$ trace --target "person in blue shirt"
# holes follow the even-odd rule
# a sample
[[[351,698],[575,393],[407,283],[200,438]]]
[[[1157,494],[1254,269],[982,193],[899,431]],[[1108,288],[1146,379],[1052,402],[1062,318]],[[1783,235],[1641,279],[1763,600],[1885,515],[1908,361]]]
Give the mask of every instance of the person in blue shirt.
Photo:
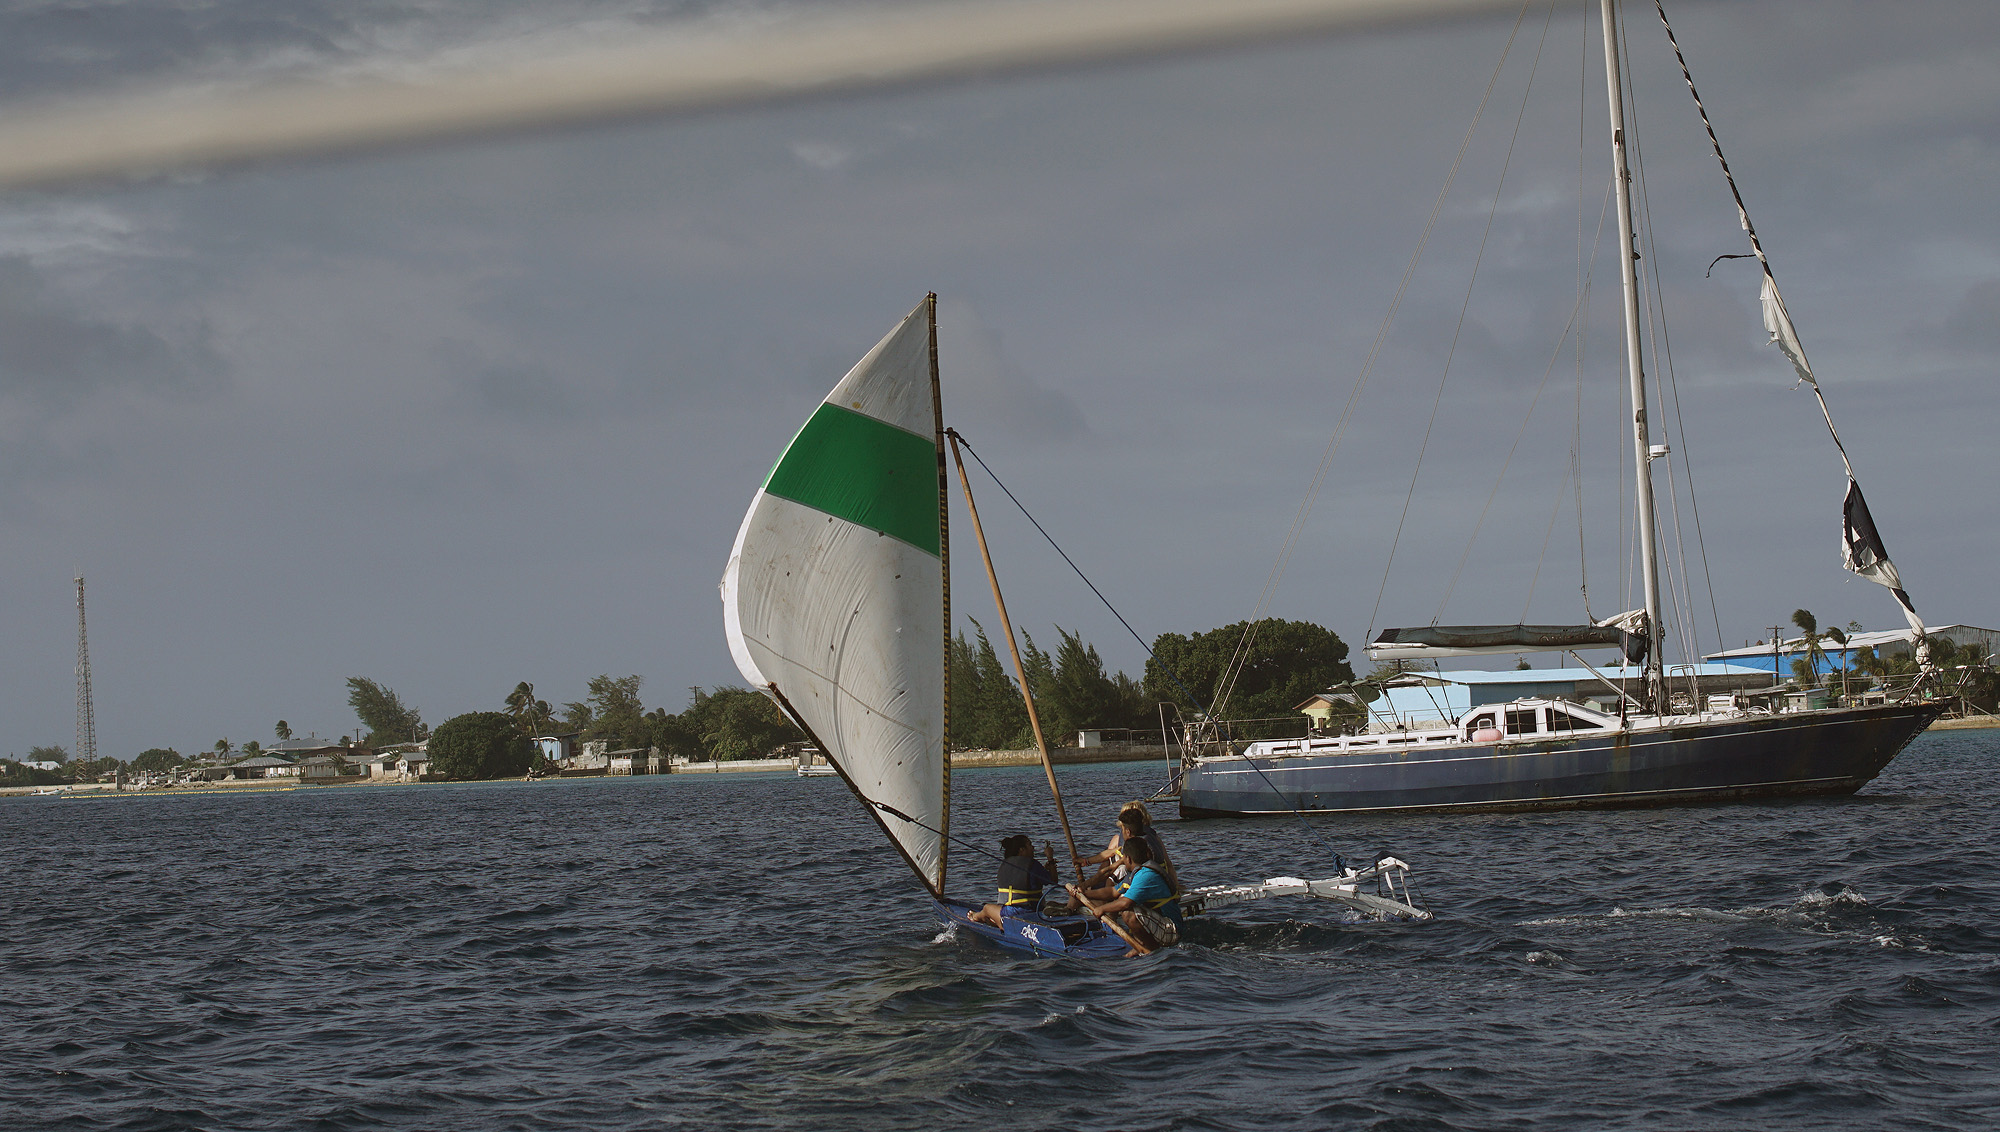
[[[1003,916],[1035,912],[1039,910],[1044,888],[1057,883],[1052,851],[1046,864],[1034,860],[1032,840],[1022,833],[1002,839],[1001,846],[1005,856],[997,878],[998,903],[988,903],[967,918],[1001,930]]]
[[[1119,848],[1122,858],[1131,870],[1130,879],[1117,886],[1085,891],[1080,895],[1094,902],[1089,914],[1100,919],[1114,914],[1134,938],[1152,950],[1178,943],[1181,914],[1174,886],[1152,860],[1151,847],[1143,837],[1132,837]],[[1077,890],[1072,889],[1072,907],[1080,905]],[[1140,952],[1129,949],[1125,957],[1134,957]]]
[[[1142,801],[1133,801],[1125,804],[1118,814],[1118,831],[1109,841],[1104,851],[1079,861],[1078,866],[1081,871],[1093,865],[1101,866],[1085,885],[1086,889],[1102,886],[1106,881],[1121,882],[1129,878],[1130,872],[1124,863],[1119,851],[1127,838],[1142,838],[1147,841],[1155,869],[1163,873],[1171,883],[1178,884],[1177,875],[1163,841],[1152,824],[1149,812]]]

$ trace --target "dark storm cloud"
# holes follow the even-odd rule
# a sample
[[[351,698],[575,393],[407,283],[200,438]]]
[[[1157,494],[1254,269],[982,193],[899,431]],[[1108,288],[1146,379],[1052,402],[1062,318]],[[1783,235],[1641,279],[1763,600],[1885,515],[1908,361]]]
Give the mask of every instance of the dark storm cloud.
[[[67,409],[107,389],[128,388],[156,395],[177,396],[216,390],[224,366],[213,349],[211,328],[201,323],[172,329],[170,336],[147,326],[92,315],[56,286],[25,256],[0,256],[0,396],[19,398],[44,408]]]
[[[0,249],[17,252],[4,316],[22,326],[13,436],[66,453],[33,476],[36,509],[0,512],[0,598],[22,614],[0,704],[37,742],[63,738],[74,640],[66,585],[80,563],[103,601],[100,729],[110,751],[262,733],[277,716],[328,735],[348,724],[342,680],[366,672],[443,716],[492,705],[521,678],[561,701],[597,672],[644,674],[651,703],[678,709],[681,687],[732,680],[713,589],[747,497],[820,396],[929,289],[939,291],[946,413],[1145,632],[1199,630],[1247,617],[1318,463],[1510,27],[1504,20],[1189,60],[928,89],[251,173],[0,210]],[[1984,188],[1996,173],[1995,9],[1940,3],[1699,5],[1675,11],[1690,56],[1905,578],[1925,611],[1979,622],[1990,537],[1939,484],[1972,482],[1989,447],[1992,295],[2000,246]],[[1504,75],[1272,608],[1329,624],[1354,641],[1367,626],[1488,213],[1496,217],[1381,615],[1431,617],[1465,558],[1448,611],[1474,619],[1518,616],[1539,563],[1531,613],[1556,621],[1576,614],[1578,538],[1564,488],[1579,409],[1575,358],[1565,352],[1528,417],[1574,303],[1579,254],[1594,268],[1581,411],[1594,611],[1618,607],[1618,506],[1627,503],[1613,240],[1593,241],[1605,183],[1601,104],[1573,105],[1594,30],[1559,10],[1506,184],[1497,175],[1521,100],[1520,70]],[[1753,271],[1712,256],[1745,249],[1725,188],[1657,27],[1632,23],[1657,267],[1727,626],[1761,626],[1803,604],[1840,623],[1891,603],[1835,565],[1840,477],[1815,410],[1760,330]],[[611,35],[637,21],[783,19],[790,8],[754,2],[271,5],[238,3],[0,8],[0,82],[39,90],[168,75],[231,83],[298,68],[385,69]],[[999,499],[983,512],[1023,625],[1082,628],[1115,667],[1137,670],[1140,652]]]
[[[227,81],[324,70],[342,64],[382,65],[436,58],[441,53],[480,44],[487,50],[532,50],[537,37],[611,33],[617,26],[725,14],[737,6],[725,0],[571,0],[503,10],[477,0],[430,0],[419,5],[390,0],[273,4],[252,0],[148,0],[144,3],[56,4],[19,0],[0,9],[9,33],[0,39],[0,93],[9,96],[98,88],[113,84],[192,78]]]

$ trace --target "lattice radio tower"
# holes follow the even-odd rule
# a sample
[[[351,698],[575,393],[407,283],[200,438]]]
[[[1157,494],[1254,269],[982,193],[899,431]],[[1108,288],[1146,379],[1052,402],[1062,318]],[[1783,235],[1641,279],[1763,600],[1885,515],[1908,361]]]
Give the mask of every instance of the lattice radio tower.
[[[90,666],[88,651],[85,612],[85,579],[80,576],[75,579],[78,620],[77,674],[76,758],[86,763],[94,763],[97,757]]]

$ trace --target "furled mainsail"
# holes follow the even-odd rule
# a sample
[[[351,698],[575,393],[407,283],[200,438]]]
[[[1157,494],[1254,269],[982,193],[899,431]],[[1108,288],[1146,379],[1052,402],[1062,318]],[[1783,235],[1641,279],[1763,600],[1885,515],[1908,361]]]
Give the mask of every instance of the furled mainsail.
[[[815,739],[928,888],[943,892],[949,780],[945,754],[944,529],[941,428],[933,377],[935,299],[931,296],[886,336],[840,381],[779,458],[743,521],[721,583],[726,632],[733,657],[745,678],[774,698]]]

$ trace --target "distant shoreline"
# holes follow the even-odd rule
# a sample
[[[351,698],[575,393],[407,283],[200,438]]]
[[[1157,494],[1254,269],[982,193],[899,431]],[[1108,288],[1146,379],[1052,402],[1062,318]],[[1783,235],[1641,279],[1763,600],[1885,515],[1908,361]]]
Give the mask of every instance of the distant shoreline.
[[[110,783],[80,784],[63,788],[46,786],[0,787],[0,797],[59,794],[70,798],[96,796],[181,796],[291,792],[308,786],[295,780],[266,779],[258,780],[234,780],[120,791]],[[1054,748],[1051,761],[1058,765],[1161,761],[1168,757],[1164,747],[1120,744],[1094,748]],[[949,756],[952,769],[1034,766],[1041,761],[1035,749],[958,751]],[[679,764],[673,774],[781,773],[793,766],[789,760],[743,760],[741,764],[723,763]],[[2000,729],[2000,715],[1937,720],[1928,731]],[[350,782],[313,782],[311,788],[331,787],[448,785],[452,783],[359,778]]]
[[[349,781],[303,783],[293,778],[232,780],[121,790],[111,783],[89,783],[63,787],[41,786],[0,788],[0,796],[48,795],[69,798],[155,796],[187,796],[225,794],[258,794],[296,791],[300,789],[444,785],[454,784],[441,781],[408,781],[357,776]],[[1164,748],[1121,744],[1095,748],[1056,748],[1052,753],[1053,762],[1064,765],[1161,760],[1165,757]],[[1040,764],[1039,753],[1033,749],[954,752],[950,763],[954,769],[1031,766]],[[790,773],[795,765],[791,759],[688,764],[677,764],[671,774],[760,773]],[[630,777],[625,775],[584,774],[552,777],[541,781],[559,781],[566,778]],[[520,781],[510,778],[478,781]]]

